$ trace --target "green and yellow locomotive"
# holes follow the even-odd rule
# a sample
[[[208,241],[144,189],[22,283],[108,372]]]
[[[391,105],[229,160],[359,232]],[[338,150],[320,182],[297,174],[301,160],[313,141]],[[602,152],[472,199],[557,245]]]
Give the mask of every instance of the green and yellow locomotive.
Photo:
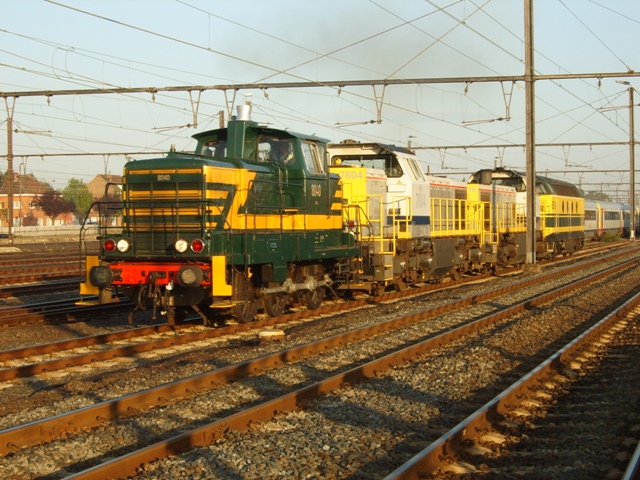
[[[171,325],[193,308],[208,323],[230,313],[241,322],[251,321],[260,307],[273,316],[279,316],[292,298],[311,309],[318,308],[328,286],[348,280],[359,252],[352,235],[344,231],[342,211],[342,188],[339,176],[329,172],[326,139],[263,127],[250,120],[250,105],[243,105],[227,127],[194,135],[198,145],[194,153],[169,152],[166,157],[128,162],[124,167],[122,201],[122,226],[100,226],[101,253],[87,258],[87,281],[81,285],[81,295],[96,294],[100,303],[110,302],[117,290],[135,301],[138,309],[153,308],[164,313]],[[111,206],[99,203],[100,212],[107,212]]]

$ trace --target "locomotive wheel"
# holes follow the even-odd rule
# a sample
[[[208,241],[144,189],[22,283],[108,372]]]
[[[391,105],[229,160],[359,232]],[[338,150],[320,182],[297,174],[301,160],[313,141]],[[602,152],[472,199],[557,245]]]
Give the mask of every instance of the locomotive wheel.
[[[281,316],[284,311],[287,301],[286,296],[281,293],[274,293],[266,296],[263,301],[265,310],[268,315],[272,317],[276,317]]]
[[[141,310],[146,310],[147,308],[147,288],[145,287],[140,287],[137,293],[137,308]]]
[[[240,323],[248,323],[253,321],[258,309],[258,303],[256,299],[252,299],[238,304],[233,307],[234,313]]]
[[[380,296],[384,294],[385,293],[386,287],[383,285],[379,285],[371,289],[371,295],[376,296]]]
[[[394,284],[394,288],[396,292],[401,292],[408,289],[408,285],[406,281],[402,278],[398,278]]]
[[[250,281],[242,274],[237,274],[235,282],[237,288],[236,297],[239,302],[232,309],[235,315],[240,323],[247,323],[253,321],[258,309],[259,302],[255,297],[253,287]]]
[[[166,311],[166,316],[169,326],[175,326],[177,322],[181,322],[185,320],[188,316],[188,312],[185,308],[177,307],[168,307]]]
[[[319,308],[325,296],[325,287],[319,287],[312,291],[304,291],[302,295],[305,304],[309,310],[313,310]]]
[[[171,326],[175,326],[176,324],[175,307],[169,307],[167,308],[166,317],[169,325]]]

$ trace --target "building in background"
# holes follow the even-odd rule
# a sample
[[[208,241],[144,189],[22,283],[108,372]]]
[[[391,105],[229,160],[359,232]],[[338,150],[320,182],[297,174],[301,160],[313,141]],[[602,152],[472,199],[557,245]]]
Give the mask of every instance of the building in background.
[[[22,175],[14,171],[13,180],[13,226],[17,227],[28,226],[45,226],[74,224],[79,222],[73,212],[61,214],[53,221],[41,210],[35,207],[34,201],[51,187],[47,184],[39,181],[31,174]],[[106,185],[113,184],[108,191],[110,195],[120,198],[122,177],[118,175],[95,175],[97,176],[87,184],[88,191],[92,194],[94,201],[104,200]],[[0,184],[0,227],[7,227],[8,201],[8,187],[5,173]]]
[[[119,196],[121,191],[122,177],[121,175],[108,175],[100,174],[102,175],[97,175],[86,185],[93,196],[94,200],[101,200],[105,195],[107,185],[110,185],[107,193],[111,195],[115,195]]]
[[[38,196],[44,193],[50,187],[39,181],[31,174],[22,175],[14,172],[13,177],[13,226],[43,226],[72,223],[74,219],[73,213],[61,214],[55,219],[55,223],[41,210],[35,207],[34,202]],[[7,227],[8,200],[8,187],[7,176],[4,174],[2,183],[0,187],[0,226]]]

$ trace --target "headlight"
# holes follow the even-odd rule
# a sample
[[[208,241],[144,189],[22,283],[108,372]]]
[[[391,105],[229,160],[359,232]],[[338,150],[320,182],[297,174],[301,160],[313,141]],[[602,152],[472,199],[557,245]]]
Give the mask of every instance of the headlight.
[[[184,239],[180,239],[175,242],[174,247],[176,251],[180,253],[184,253],[188,250],[189,246],[188,242]]]
[[[201,253],[204,251],[205,247],[206,246],[204,241],[200,239],[196,239],[191,242],[191,250],[195,253]]]
[[[131,248],[131,242],[127,239],[120,239],[117,243],[116,247],[119,252],[124,253],[130,250]]]

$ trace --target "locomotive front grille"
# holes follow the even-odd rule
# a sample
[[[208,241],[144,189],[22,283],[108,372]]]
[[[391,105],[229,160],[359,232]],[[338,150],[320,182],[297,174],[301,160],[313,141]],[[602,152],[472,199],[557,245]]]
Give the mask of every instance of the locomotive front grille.
[[[204,183],[202,169],[198,168],[176,169],[160,169],[128,170],[123,197],[123,220],[125,232],[131,236],[138,255],[173,255],[173,243],[180,237],[204,236],[206,212]]]

